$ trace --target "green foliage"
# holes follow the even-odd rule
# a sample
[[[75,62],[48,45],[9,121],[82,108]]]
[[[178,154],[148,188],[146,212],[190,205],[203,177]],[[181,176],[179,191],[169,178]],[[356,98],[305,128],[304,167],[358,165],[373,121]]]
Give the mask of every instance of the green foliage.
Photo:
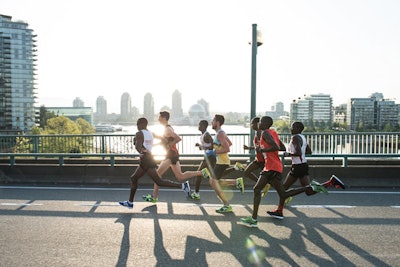
[[[95,132],[95,128],[88,123],[88,122],[81,118],[78,118],[76,122],[64,116],[61,116],[48,119],[45,128],[42,132],[42,134],[49,135],[54,135],[54,137],[47,137],[46,142],[41,145],[40,150],[48,153],[85,153],[91,150],[92,146],[92,137],[88,137],[80,136],[79,135],[84,134],[91,134]],[[73,137],[69,136],[68,138],[62,135],[76,135],[78,136]]]
[[[40,120],[40,128],[44,129],[47,123],[47,120],[52,118],[56,117],[56,114],[53,112],[51,112],[47,111],[47,110],[43,104],[40,108],[40,114],[39,112]]]
[[[282,133],[290,133],[290,125],[289,121],[283,120],[278,120],[274,121],[274,127],[276,128],[277,132]]]
[[[52,118],[48,120],[43,133],[46,134],[80,134],[80,129],[78,125],[74,122],[68,118],[64,116],[60,116],[58,117]]]
[[[15,140],[14,153],[27,153],[31,152],[30,149],[30,144],[29,139],[23,136],[17,136]]]
[[[80,129],[81,134],[91,134],[95,133],[95,128],[89,123],[85,120],[81,118],[78,118],[76,121]]]

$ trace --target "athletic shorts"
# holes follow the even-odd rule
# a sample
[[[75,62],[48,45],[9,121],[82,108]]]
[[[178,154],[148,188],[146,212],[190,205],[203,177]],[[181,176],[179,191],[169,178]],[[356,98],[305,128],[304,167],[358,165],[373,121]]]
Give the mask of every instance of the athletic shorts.
[[[253,164],[256,164],[259,168],[263,169],[265,165],[265,161],[258,161],[256,158],[253,162],[255,163]]]
[[[168,150],[166,155],[166,159],[170,159],[171,163],[175,165],[179,160],[179,155],[176,151],[172,150]]]
[[[269,171],[263,171],[260,173],[260,177],[263,177],[261,178],[266,179],[267,183],[271,184],[272,180],[275,179],[279,181],[282,181],[282,173],[275,171],[271,170]]]
[[[214,168],[214,173],[215,177],[214,178],[218,180],[219,179],[221,179],[225,171],[229,166],[230,165],[222,164],[216,164]]]
[[[155,162],[154,158],[151,153],[144,153],[140,155],[140,168],[141,168],[146,171],[149,169],[154,168],[158,167],[157,166],[156,162]]]
[[[293,164],[291,167],[290,172],[289,174],[294,177],[297,178],[302,178],[305,176],[309,175],[309,168],[308,163],[303,163],[299,164]]]

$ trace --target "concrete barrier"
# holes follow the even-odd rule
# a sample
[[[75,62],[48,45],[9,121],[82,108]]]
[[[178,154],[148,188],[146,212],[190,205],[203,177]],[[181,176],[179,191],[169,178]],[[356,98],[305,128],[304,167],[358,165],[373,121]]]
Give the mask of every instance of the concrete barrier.
[[[0,162],[0,183],[7,184],[61,185],[100,185],[129,187],[130,181],[130,176],[138,165],[137,160],[123,160],[117,161],[115,165],[103,164],[101,160],[94,160],[86,161],[82,159],[72,159],[65,162],[64,166],[59,166],[57,160],[50,161],[46,160],[19,162],[13,166]],[[400,188],[400,163],[397,161],[390,162],[386,161],[379,162],[375,161],[349,162],[349,167],[341,167],[340,161],[330,160],[310,160],[310,178],[322,182],[329,178],[334,174],[341,178],[345,182],[348,187],[366,187]],[[198,168],[199,160],[181,160],[182,171],[195,170]],[[140,181],[141,184],[151,185],[153,182],[149,177],[145,176]],[[169,179],[176,180],[170,168],[163,177]],[[241,177],[241,172],[235,171],[226,178],[234,178]],[[290,162],[285,160],[284,177],[290,169]],[[246,178],[245,183],[247,188],[253,187],[254,182]],[[208,186],[208,181],[203,179],[202,186]],[[194,179],[192,179],[190,184],[194,184]]]

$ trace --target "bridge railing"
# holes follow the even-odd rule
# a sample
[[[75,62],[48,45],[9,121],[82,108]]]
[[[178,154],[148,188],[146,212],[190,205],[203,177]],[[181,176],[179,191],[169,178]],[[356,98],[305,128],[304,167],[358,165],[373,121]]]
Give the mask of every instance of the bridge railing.
[[[81,157],[94,158],[92,157],[111,158],[111,165],[116,157],[125,157],[138,156],[134,146],[134,134],[92,134],[88,135],[5,135],[0,136],[0,157],[9,157],[12,165],[16,157],[33,157],[37,158],[50,157],[56,157],[60,158],[61,163],[65,157]],[[373,132],[371,133],[305,133],[306,138],[313,152],[312,157],[342,157],[346,159],[353,157],[361,157],[363,154],[366,157],[398,157],[399,153],[399,141],[400,133]],[[199,134],[181,134],[182,141],[178,145],[178,149],[182,158],[189,157],[202,157],[203,153],[195,145],[199,140]],[[231,148],[230,156],[234,158],[249,158],[252,156],[248,151],[243,149],[243,145],[251,145],[250,134],[227,134],[233,144]],[[155,145],[153,152],[156,156],[162,156],[165,152],[164,147]],[[290,141],[291,134],[280,134],[281,139],[287,146]]]

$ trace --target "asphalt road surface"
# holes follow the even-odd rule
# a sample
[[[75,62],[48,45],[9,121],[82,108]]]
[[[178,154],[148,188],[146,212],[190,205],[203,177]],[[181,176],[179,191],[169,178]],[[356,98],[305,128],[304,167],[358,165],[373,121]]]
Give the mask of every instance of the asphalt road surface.
[[[150,188],[138,189],[133,210],[119,206],[117,202],[128,198],[128,188],[38,187],[0,186],[0,243],[1,247],[0,266],[172,266],[362,266],[400,266],[400,191],[387,189],[349,190],[332,189],[328,195],[322,193],[308,197],[303,194],[296,196],[284,211],[285,218],[281,221],[267,216],[266,211],[274,209],[278,201],[277,193],[272,189],[262,201],[259,212],[258,228],[250,228],[239,223],[239,218],[251,215],[253,194],[250,189],[242,195],[237,191],[227,191],[234,209],[231,214],[219,214],[215,211],[221,204],[214,192],[207,188],[201,191],[201,201],[186,200],[183,191],[161,189],[158,204],[143,202],[141,195],[151,192]]]

